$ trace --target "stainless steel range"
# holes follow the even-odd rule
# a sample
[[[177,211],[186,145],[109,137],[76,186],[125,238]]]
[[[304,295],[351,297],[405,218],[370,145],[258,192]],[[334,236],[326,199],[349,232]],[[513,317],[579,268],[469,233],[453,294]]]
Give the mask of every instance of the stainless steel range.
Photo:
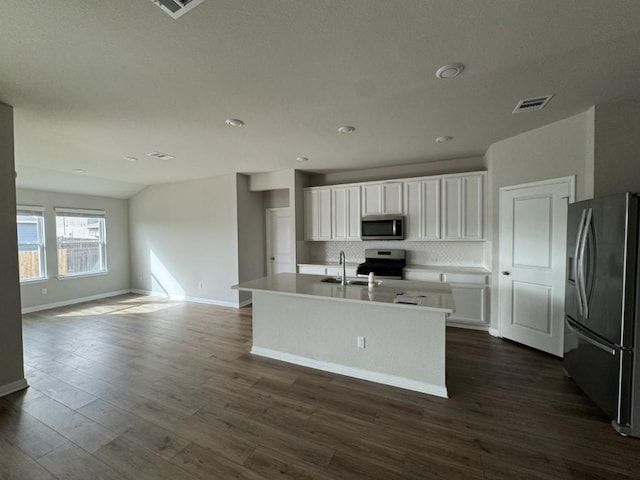
[[[367,277],[371,271],[378,278],[399,279],[403,279],[403,272],[406,262],[406,251],[401,249],[365,249],[365,262],[358,265],[356,272],[358,277]]]

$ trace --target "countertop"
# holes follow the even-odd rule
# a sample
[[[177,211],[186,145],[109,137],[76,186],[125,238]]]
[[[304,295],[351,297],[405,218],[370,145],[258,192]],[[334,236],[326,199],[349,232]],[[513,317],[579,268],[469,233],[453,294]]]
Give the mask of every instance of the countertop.
[[[381,284],[369,290],[368,286],[331,284],[320,282],[326,276],[318,275],[287,273],[281,273],[234,285],[232,288],[245,291],[260,291],[288,295],[321,297],[335,300],[373,304],[377,303],[389,305],[399,308],[426,309],[450,313],[454,311],[453,296],[449,284],[443,283],[384,279]],[[414,305],[393,303],[397,294],[401,294],[424,297],[422,305]]]

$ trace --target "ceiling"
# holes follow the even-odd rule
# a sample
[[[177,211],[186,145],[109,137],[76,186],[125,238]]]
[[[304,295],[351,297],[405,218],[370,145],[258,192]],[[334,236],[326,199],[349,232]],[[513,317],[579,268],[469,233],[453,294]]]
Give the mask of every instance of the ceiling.
[[[147,185],[238,172],[249,173],[293,169],[326,172],[435,161],[481,155],[494,142],[584,111],[590,106],[621,98],[640,98],[640,1],[630,0],[207,0],[175,21],[149,0],[4,0],[0,11],[0,100],[14,107],[18,186],[127,198]],[[518,100],[554,93],[545,110],[511,115]],[[433,74],[443,63],[464,62],[465,70],[458,78],[439,80]],[[244,119],[246,126],[235,129],[224,124],[227,117]],[[146,156],[156,151],[172,154],[176,160],[164,161]],[[346,136],[336,131],[341,125],[354,125],[357,131]],[[454,140],[438,144],[433,139],[446,134]],[[139,158],[135,163],[123,159],[125,155]],[[298,156],[309,157],[309,162],[296,162]]]

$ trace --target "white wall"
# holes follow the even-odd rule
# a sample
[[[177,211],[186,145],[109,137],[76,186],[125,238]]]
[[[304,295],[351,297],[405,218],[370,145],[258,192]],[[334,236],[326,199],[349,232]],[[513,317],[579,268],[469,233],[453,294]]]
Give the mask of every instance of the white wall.
[[[595,196],[600,196],[627,191],[640,192],[640,102],[627,100],[595,106],[595,179],[594,192]]]
[[[310,185],[315,186],[332,185],[346,183],[353,183],[371,181],[434,175],[459,173],[484,170],[484,164],[483,157],[468,157],[462,158],[445,160],[404,165],[398,165],[360,170],[354,170],[324,174],[317,174],[310,177],[311,182]]]
[[[2,313],[0,317],[0,396],[26,386],[24,379],[22,339],[22,327],[20,307],[20,294],[16,228],[14,146],[13,123],[13,109],[5,104],[0,103],[0,273],[0,298],[2,306]]]
[[[133,289],[222,305],[237,306],[239,302],[238,292],[229,288],[239,282],[238,253],[238,227],[236,174],[230,174],[210,178],[150,186],[130,199],[131,284]]]
[[[238,258],[238,270],[239,282],[251,280],[262,277],[266,275],[266,225],[264,198],[262,192],[249,192],[249,177],[241,174],[236,175],[237,188],[236,192],[237,198]],[[248,301],[251,297],[250,292],[239,292],[239,300],[241,304]]]
[[[488,169],[490,226],[488,231],[492,242],[492,280],[493,292],[497,292],[499,266],[499,193],[501,187],[576,175],[576,200],[584,199],[593,197],[593,158],[589,134],[593,129],[593,115],[586,112],[493,144],[486,153],[486,160]],[[491,328],[498,328],[498,295],[493,293],[491,304]]]
[[[59,193],[27,189],[18,189],[16,195],[18,205],[39,206],[44,207],[47,280],[42,282],[25,283],[21,285],[23,311],[31,311],[93,298],[123,293],[130,289],[129,229],[127,200],[94,196]],[[106,214],[107,258],[108,273],[74,278],[57,279],[57,252],[54,207],[61,207],[104,210]],[[41,294],[44,287],[47,291],[46,295]]]

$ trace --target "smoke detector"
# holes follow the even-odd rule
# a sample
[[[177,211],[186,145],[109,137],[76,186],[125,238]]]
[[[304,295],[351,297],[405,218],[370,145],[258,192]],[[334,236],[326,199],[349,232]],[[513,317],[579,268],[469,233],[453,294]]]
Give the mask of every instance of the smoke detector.
[[[539,110],[543,109],[547,104],[553,96],[553,94],[549,95],[527,99],[520,100],[513,111],[512,114]]]
[[[166,13],[174,19],[177,19],[189,11],[205,1],[206,0],[151,0],[154,4],[158,6]]]

